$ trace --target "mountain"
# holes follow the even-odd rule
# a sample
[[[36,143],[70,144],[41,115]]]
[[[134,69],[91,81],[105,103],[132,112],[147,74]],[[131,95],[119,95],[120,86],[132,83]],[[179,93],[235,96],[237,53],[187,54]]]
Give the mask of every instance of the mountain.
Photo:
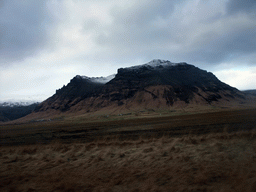
[[[186,63],[175,63],[165,60],[152,60],[151,62],[141,65],[125,68],[119,68],[117,74],[106,78],[93,78],[76,75],[67,85],[56,91],[54,95],[37,106],[34,112],[37,113],[50,115],[56,113],[78,113],[76,112],[86,113],[93,112],[112,113],[116,114],[121,113],[148,110],[171,110],[177,108],[191,108],[201,106],[225,106],[234,102],[239,103],[246,101],[245,94],[238,90],[220,81],[216,76],[211,73]]]
[[[241,91],[244,93],[248,95],[256,96],[256,89],[251,89],[253,90],[249,90]]]
[[[39,104],[39,102],[35,101],[31,101],[28,100],[24,101],[3,101],[1,102],[0,100],[0,107],[19,107],[28,106],[34,104]]]
[[[103,87],[106,83],[107,82],[113,78],[114,78],[114,75],[106,77],[95,78],[95,77],[91,78],[86,76],[82,76],[76,75],[70,82],[67,86],[63,86],[60,90],[56,90],[56,94],[55,94],[37,107],[35,110],[36,112],[40,111],[44,111],[49,109],[53,109],[63,111],[63,112],[68,110],[82,100],[92,97],[97,97],[100,93]]]
[[[36,107],[40,103],[34,103],[26,101],[27,102],[4,102],[0,103],[0,122],[5,122],[17,119],[25,116],[33,112]]]

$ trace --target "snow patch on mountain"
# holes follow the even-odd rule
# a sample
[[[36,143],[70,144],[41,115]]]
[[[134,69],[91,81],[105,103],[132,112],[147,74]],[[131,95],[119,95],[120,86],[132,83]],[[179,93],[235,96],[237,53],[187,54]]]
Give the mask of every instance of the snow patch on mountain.
[[[155,59],[147,63],[141,65],[131,66],[133,67],[122,68],[118,69],[118,73],[119,72],[123,70],[134,70],[134,71],[138,70],[142,68],[155,69],[167,67],[180,65],[184,65],[188,64],[184,62],[177,63],[173,63],[168,60]],[[90,81],[94,83],[106,84],[107,83],[113,79],[115,78],[116,74],[115,74],[104,77],[94,77],[82,76],[78,75],[74,77],[77,79],[81,79]]]
[[[105,84],[110,81],[114,78],[115,78],[115,74],[105,77],[91,77],[83,76],[79,76],[80,78],[88,80],[95,83]]]
[[[188,64],[184,62],[178,63],[173,63],[167,60],[166,60],[155,59],[145,64],[134,66],[126,68],[124,69],[132,70],[136,70],[142,68],[157,69],[157,68],[166,67],[172,66],[183,65]]]
[[[34,104],[39,104],[39,102],[33,101],[16,101],[10,102],[12,101],[7,101],[5,102],[0,102],[0,106],[3,107],[15,107],[28,106]]]
[[[115,74],[105,77],[95,77],[91,78],[91,81],[96,83],[100,83],[104,84],[110,81],[114,78],[115,78]]]

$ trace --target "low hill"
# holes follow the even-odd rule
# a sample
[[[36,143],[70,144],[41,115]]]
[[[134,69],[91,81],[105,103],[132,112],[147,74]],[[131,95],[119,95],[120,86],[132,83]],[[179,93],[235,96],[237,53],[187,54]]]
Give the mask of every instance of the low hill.
[[[251,95],[256,96],[256,89],[252,89],[254,90],[249,90],[241,91],[244,93],[248,95]]]

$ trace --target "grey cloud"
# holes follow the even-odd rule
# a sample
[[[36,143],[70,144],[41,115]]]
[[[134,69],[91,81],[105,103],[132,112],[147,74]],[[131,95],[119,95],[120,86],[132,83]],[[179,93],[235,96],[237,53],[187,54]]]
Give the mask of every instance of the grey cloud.
[[[126,67],[147,62],[153,59],[167,59],[173,62],[187,62],[208,70],[212,67],[216,69],[225,66],[229,68],[240,66],[256,65],[256,34],[255,1],[240,1],[236,0],[214,1],[194,1],[188,0],[184,1],[156,0],[134,0],[128,1],[112,0],[107,2],[102,0],[97,1],[89,0],[85,1],[73,0],[49,0],[43,1],[21,0],[0,0],[0,89],[0,93],[15,94],[26,90],[28,94],[41,93],[46,90],[53,91],[46,94],[50,96],[56,89],[69,82],[70,78],[77,74],[82,74],[90,76],[100,76],[102,72],[107,75],[114,73],[118,67]],[[19,66],[5,67],[14,63],[19,60],[24,60]],[[43,53],[39,58],[35,55],[43,49]],[[100,10],[90,10],[90,5],[97,5],[92,7]],[[26,85],[31,85],[22,91],[21,87]],[[25,60],[32,56],[36,57]],[[102,9],[103,14],[99,15]],[[104,5],[108,5],[106,9]]]
[[[227,3],[226,7],[228,15],[229,14],[235,14],[241,12],[248,13],[246,14],[250,13],[254,14],[255,17],[256,3],[256,1],[254,0],[229,0]]]
[[[256,21],[255,18],[251,17],[238,21],[232,25],[227,24],[229,18],[235,18],[235,14],[242,11],[245,15],[250,14],[255,6],[255,1],[238,1],[234,0],[220,3],[216,1],[201,1],[197,4],[193,1],[172,1],[166,0],[152,1],[143,0],[135,2],[129,6],[114,6],[109,13],[113,21],[109,23],[99,19],[91,17],[84,21],[83,31],[86,35],[89,33],[96,46],[96,49],[85,55],[77,55],[76,57],[86,58],[95,62],[96,60],[114,62],[126,62],[140,59],[145,60],[150,60],[154,58],[168,59],[175,62],[184,61],[195,63],[200,62],[216,64],[235,58],[242,55],[251,54],[256,51],[255,25]],[[16,60],[22,59],[35,54],[39,51],[54,43],[51,38],[51,34],[53,30],[52,26],[55,21],[47,7],[47,1],[23,1],[5,0],[0,9],[0,64],[8,64]],[[223,24],[216,30],[212,27],[219,23]],[[186,14],[189,8],[195,6],[195,10]],[[222,8],[224,4],[227,15],[223,14]],[[65,26],[65,17],[61,24]],[[58,5],[65,1],[57,1]],[[210,9],[213,4],[215,9]],[[78,3],[81,1],[72,1]],[[210,14],[207,13],[209,8]]]
[[[248,26],[248,28],[229,28],[225,33],[221,34],[216,34],[210,32],[203,35],[198,41],[193,44],[193,47],[190,47],[187,55],[185,54],[187,58],[197,61],[213,63],[218,63],[223,62],[234,59],[243,55],[250,54],[256,51],[256,49],[255,28]]]
[[[140,27],[150,25],[152,21],[156,20],[158,18],[164,18],[164,19],[168,18],[168,16],[172,14],[174,7],[175,1],[159,0],[161,1],[138,1],[132,6],[128,8],[124,8],[116,7],[112,10],[112,15],[115,19],[116,20],[114,22],[118,25],[125,25],[131,27]]]
[[[113,23],[109,26],[102,26],[102,27],[95,36],[95,40],[99,45],[104,47],[108,47],[109,52],[105,53],[113,59],[120,57],[121,59],[126,54],[132,57],[139,57],[140,54],[142,58],[146,54],[151,55],[151,50],[159,49],[159,44],[166,44],[166,40],[171,41],[173,34],[169,33],[169,29],[170,27],[165,24],[159,27],[159,22],[168,22],[168,18],[172,15],[174,8],[174,1],[139,1],[132,6],[128,8],[123,8],[117,7],[113,8],[111,14],[113,18]]]
[[[236,22],[232,15],[228,16],[220,12],[221,8],[214,10],[217,11],[207,18],[207,15],[202,15],[198,14],[196,18],[192,22],[188,22],[191,16],[187,15],[181,17],[173,15],[176,4],[171,1],[157,1],[157,4],[152,3],[148,4],[144,1],[138,2],[133,7],[125,8],[116,8],[112,10],[113,22],[111,25],[101,27],[95,37],[95,41],[100,47],[104,47],[103,52],[96,56],[91,56],[103,60],[116,60],[120,62],[127,60],[135,60],[138,58],[149,60],[155,58],[169,59],[175,62],[184,61],[194,63],[217,64],[235,59],[243,55],[251,54],[256,51],[255,25],[256,21],[255,18],[245,18]],[[205,7],[198,7],[198,11],[201,9]],[[229,24],[231,18],[233,23]],[[209,2],[205,2],[204,6]],[[202,13],[207,14],[207,12]]]
[[[47,10],[46,1],[24,1],[6,0],[2,2],[2,6],[0,9],[0,30],[1,28],[0,37],[0,65],[10,65],[10,63],[17,60],[21,60],[36,53],[38,51],[45,47],[47,43],[48,34],[47,30],[50,30],[51,19]]]

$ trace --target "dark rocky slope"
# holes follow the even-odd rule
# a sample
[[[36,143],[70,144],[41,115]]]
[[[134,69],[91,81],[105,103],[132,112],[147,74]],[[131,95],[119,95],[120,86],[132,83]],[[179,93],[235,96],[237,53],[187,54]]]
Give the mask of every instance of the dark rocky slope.
[[[164,66],[160,65],[156,67],[152,67],[149,65],[143,65],[136,68],[132,68],[118,69],[118,73],[114,79],[104,86],[103,93],[104,97],[109,98],[114,101],[119,100],[127,99],[133,97],[138,91],[142,91],[150,93],[152,95],[152,99],[156,99],[159,97],[153,93],[146,90],[146,88],[153,86],[159,86],[164,85],[170,88],[164,90],[164,95],[159,95],[167,99],[166,100],[167,104],[178,99],[187,103],[193,99],[195,93],[203,97],[199,92],[199,90],[209,94],[208,96],[203,98],[209,103],[222,98],[218,93],[224,91],[226,92],[225,96],[232,98],[238,97],[242,98],[244,96],[235,88],[231,87],[217,79],[212,73],[202,70],[192,65],[184,63],[177,63],[179,64],[172,65],[172,64]]]

